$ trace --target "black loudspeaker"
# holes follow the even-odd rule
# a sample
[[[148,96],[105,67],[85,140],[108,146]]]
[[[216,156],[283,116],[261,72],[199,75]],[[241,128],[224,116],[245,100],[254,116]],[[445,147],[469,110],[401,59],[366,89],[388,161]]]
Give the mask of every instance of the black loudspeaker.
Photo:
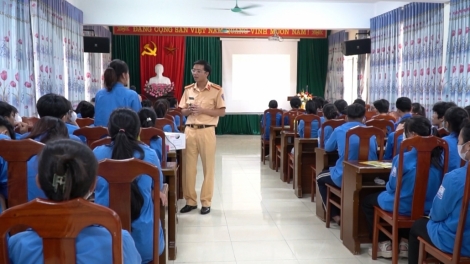
[[[93,53],[110,53],[110,39],[105,37],[98,37],[84,36],[84,52]]]
[[[356,40],[346,41],[342,43],[342,53],[346,56],[355,55],[366,54],[371,53],[371,39],[367,38],[368,39],[360,39]]]

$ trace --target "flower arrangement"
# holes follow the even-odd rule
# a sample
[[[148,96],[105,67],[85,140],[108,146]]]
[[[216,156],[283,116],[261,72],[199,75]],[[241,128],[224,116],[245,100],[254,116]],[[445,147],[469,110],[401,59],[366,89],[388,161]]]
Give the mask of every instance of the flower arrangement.
[[[296,95],[298,96],[296,97],[299,97],[302,103],[301,108],[301,109],[305,109],[305,106],[307,102],[308,101],[313,99],[313,95],[307,92],[302,91]]]
[[[159,84],[151,83],[153,84],[146,83],[144,89],[147,95],[156,98],[167,95],[168,94],[174,91],[174,83],[168,84]]]

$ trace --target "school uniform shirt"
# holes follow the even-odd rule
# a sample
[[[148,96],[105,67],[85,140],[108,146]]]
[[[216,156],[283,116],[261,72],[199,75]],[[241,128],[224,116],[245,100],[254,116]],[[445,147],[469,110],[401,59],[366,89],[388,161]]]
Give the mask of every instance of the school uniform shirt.
[[[150,146],[156,153],[159,160],[162,161],[162,140],[159,136],[158,138],[152,138],[150,141]],[[165,157],[165,161],[167,158],[168,157]]]
[[[461,163],[461,159],[459,155],[457,147],[458,143],[458,135],[457,133],[453,133],[449,135],[442,138],[448,143],[449,147],[449,169],[448,171],[450,172],[458,168],[460,168]],[[442,154],[442,160],[444,160],[444,154]]]
[[[78,138],[81,142],[86,144],[86,138],[83,136],[76,136],[72,133],[75,133],[73,132],[79,129],[79,127],[72,124],[66,123],[65,123],[70,137],[72,140],[72,136],[74,136],[76,141],[76,138]]]
[[[318,133],[318,138],[319,146],[320,148],[324,148],[324,142],[325,142],[327,142],[334,130],[333,129],[331,126],[326,126],[325,128],[324,141],[323,143],[321,140],[321,135],[323,132],[321,127],[319,128]]]
[[[319,122],[315,120],[311,122],[311,134],[310,138],[318,138],[318,131],[324,121],[324,118],[319,125],[318,123]],[[306,138],[304,137],[305,133],[305,122],[302,120],[301,119],[298,125],[298,131],[300,138]],[[320,119],[323,118],[322,116]]]
[[[338,150],[339,156],[335,166],[330,168],[330,173],[332,181],[340,188],[342,184],[343,168],[343,163],[345,154],[346,140],[346,134],[348,131],[350,129],[357,126],[366,126],[359,122],[347,122],[340,126],[335,129],[334,130],[330,137],[325,143],[325,149],[328,153],[337,150]],[[349,160],[357,160],[359,153],[359,138],[356,136],[351,136],[349,143]],[[370,147],[369,151],[368,160],[377,160],[377,145],[375,136],[370,138]]]
[[[180,123],[180,116],[175,116],[174,119],[175,117],[175,122],[176,126],[180,127],[178,126],[182,125]],[[183,126],[186,122],[186,118],[187,117],[183,116]]]
[[[261,120],[261,126],[265,129],[264,138],[265,140],[269,140],[270,134],[271,115],[270,113],[266,113],[264,118],[266,123],[264,125],[263,121],[263,117]],[[277,113],[275,119],[276,117],[276,126],[280,126],[281,124],[282,115],[279,113]],[[266,125],[266,124],[269,124],[267,128]]]
[[[412,114],[410,113],[408,113],[404,115],[395,123],[395,129],[396,129],[398,125],[401,121],[412,117]]]
[[[434,198],[427,226],[427,230],[432,242],[436,247],[444,252],[452,254],[457,230],[464,192],[464,188],[466,181],[466,174],[468,163],[464,167],[453,170],[445,175],[442,184]],[[470,257],[470,211],[467,210],[467,217],[464,229],[461,251],[461,256]]]
[[[77,136],[69,133],[69,139],[71,139],[77,141],[81,143],[83,143],[83,141]],[[19,140],[20,139],[25,139],[29,136],[30,132],[26,132],[28,133],[22,134],[20,138],[16,138]],[[36,139],[34,140],[38,141],[41,139]]]
[[[142,263],[149,263],[153,258],[153,244],[154,206],[152,199],[153,179],[146,175],[142,175],[135,179],[144,199],[144,203],[139,217],[131,223],[132,230],[131,234],[134,239],[136,247],[142,258]],[[105,179],[99,176],[98,175],[97,185],[95,191],[95,203],[108,207],[109,207],[109,186]],[[163,175],[161,171],[161,164],[155,151],[145,144],[141,144],[145,156],[144,156],[143,160],[152,164],[159,168],[160,172],[160,188],[163,188]],[[98,161],[108,158],[109,160],[112,156],[113,144],[96,147],[93,151]],[[162,227],[160,222],[159,241],[159,255],[163,252],[165,245]],[[139,159],[139,154],[135,152],[134,157]],[[154,217],[159,220],[159,215]],[[159,195],[157,191],[154,195]]]
[[[395,136],[395,132],[393,132],[388,135],[388,136],[383,159],[386,160],[391,160],[394,158],[393,154],[393,150],[395,149],[399,150],[396,153],[397,156],[398,154],[400,149],[401,143],[403,140],[403,134],[397,137],[397,147],[395,147],[394,136]]]
[[[116,83],[109,93],[105,87],[96,93],[95,100],[95,115],[94,122],[95,126],[102,126],[106,127],[108,123],[111,113],[115,110],[119,108],[130,108],[136,112],[140,111],[142,107],[138,96],[136,92],[125,87],[120,83]]]
[[[399,214],[408,216],[411,215],[412,203],[416,176],[417,156],[417,152],[414,148],[410,151],[404,153],[403,175],[402,180],[402,186],[400,194]],[[397,182],[397,178],[399,159],[398,155],[392,160],[392,168],[389,179],[386,185],[386,191],[383,191],[378,197],[378,204],[384,211],[393,212]],[[428,214],[431,208],[432,201],[439,188],[442,179],[440,170],[431,164],[425,203],[425,213]]]
[[[6,200],[8,198],[7,194],[7,190],[8,170],[8,162],[6,161],[0,156],[0,194],[2,194]],[[12,139],[8,136],[3,134],[0,134],[0,140],[10,140]],[[0,144],[1,146],[1,142]]]
[[[106,228],[99,226],[90,226],[83,229],[76,238],[76,264],[101,264],[112,263],[112,241],[110,233]],[[43,240],[35,231],[29,230],[17,234],[11,237],[8,241],[9,256],[11,264],[44,264],[43,247]],[[128,264],[142,263],[141,258],[132,238],[127,231],[122,230],[122,239],[123,263]]]
[[[77,113],[77,118],[82,118],[82,117],[81,113]]]

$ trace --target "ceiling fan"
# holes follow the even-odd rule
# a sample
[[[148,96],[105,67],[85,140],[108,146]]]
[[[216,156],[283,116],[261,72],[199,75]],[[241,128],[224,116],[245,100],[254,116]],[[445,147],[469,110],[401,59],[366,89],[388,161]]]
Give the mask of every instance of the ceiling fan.
[[[239,13],[245,15],[252,15],[244,11],[246,10],[254,8],[260,7],[260,5],[254,4],[242,7],[239,7],[238,4],[238,0],[236,0],[236,4],[235,7],[231,8],[210,8],[208,9],[223,10],[229,10],[235,13]]]

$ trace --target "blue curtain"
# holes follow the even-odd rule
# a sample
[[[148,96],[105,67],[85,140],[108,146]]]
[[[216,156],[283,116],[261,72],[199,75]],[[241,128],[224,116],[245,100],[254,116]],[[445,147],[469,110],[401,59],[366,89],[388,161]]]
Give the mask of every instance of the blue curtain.
[[[446,67],[443,71],[444,77],[439,86],[440,89],[443,89],[442,94],[442,100],[448,101],[452,101],[463,107],[470,104],[470,18],[470,0],[451,0],[450,20],[449,29],[449,33],[447,45],[447,52]]]
[[[326,80],[325,91],[325,97],[330,103],[343,98],[343,93],[344,87],[343,78],[344,68],[343,64],[344,58],[341,45],[347,38],[347,34],[344,30],[328,36],[329,47],[328,60],[328,67]]]

